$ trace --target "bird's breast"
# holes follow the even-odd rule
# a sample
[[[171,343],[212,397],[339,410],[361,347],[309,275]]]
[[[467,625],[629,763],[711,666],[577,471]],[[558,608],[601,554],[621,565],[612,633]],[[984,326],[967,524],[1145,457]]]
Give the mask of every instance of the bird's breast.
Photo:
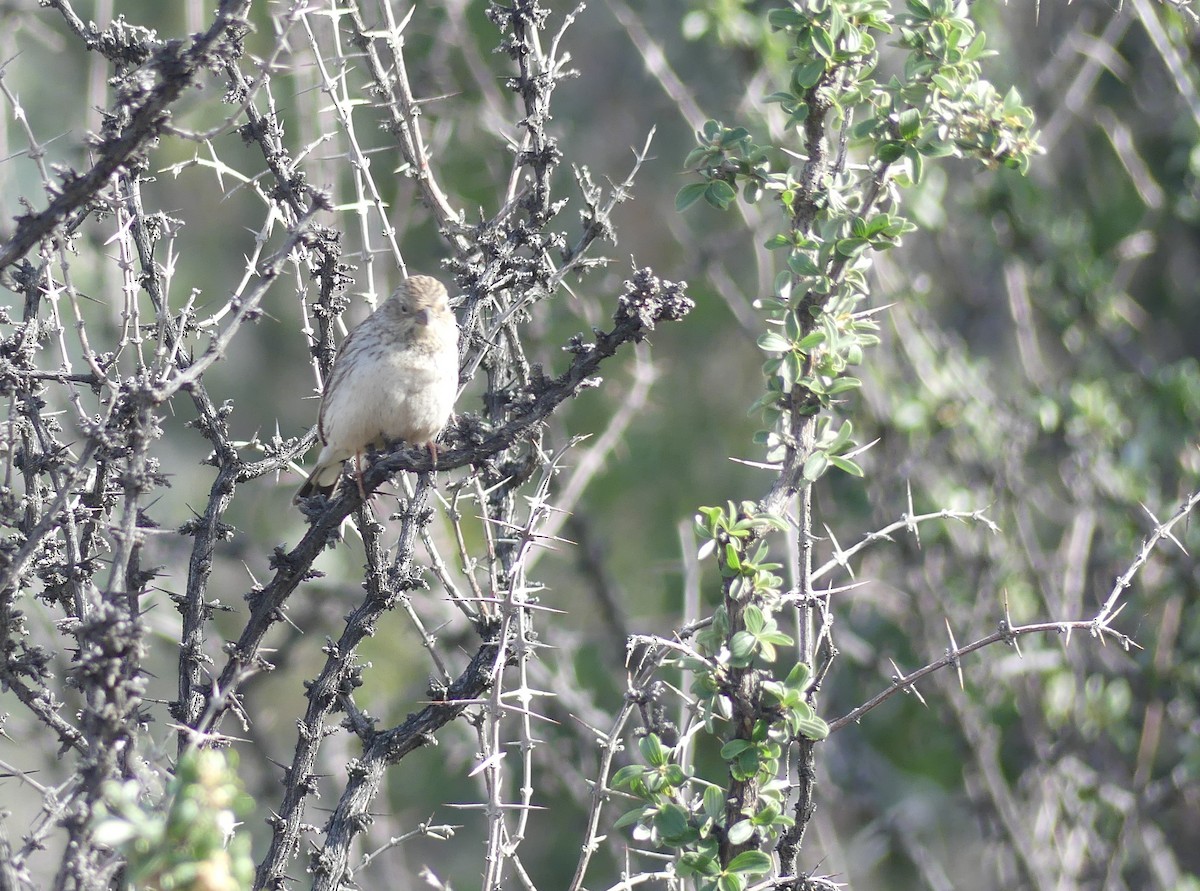
[[[431,441],[444,425],[451,412],[457,390],[457,352],[453,344],[430,350],[422,342],[411,342],[405,348],[378,339],[360,343],[336,379],[332,381],[322,419],[326,443],[353,452],[399,439],[418,445]]]

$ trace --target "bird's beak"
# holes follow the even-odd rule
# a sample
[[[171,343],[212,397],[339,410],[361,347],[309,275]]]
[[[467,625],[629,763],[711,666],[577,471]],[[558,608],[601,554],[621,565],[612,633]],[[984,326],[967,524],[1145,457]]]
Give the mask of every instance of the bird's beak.
[[[430,321],[430,310],[427,308],[423,308],[414,314],[414,318],[417,323],[422,326],[427,326]]]

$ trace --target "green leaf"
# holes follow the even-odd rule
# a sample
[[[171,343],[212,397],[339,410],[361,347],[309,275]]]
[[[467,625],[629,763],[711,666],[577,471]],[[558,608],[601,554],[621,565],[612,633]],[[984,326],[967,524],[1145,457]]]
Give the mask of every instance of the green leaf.
[[[639,748],[646,761],[657,768],[666,764],[668,760],[668,750],[664,747],[656,734],[651,733],[639,740]]]
[[[833,56],[835,48],[833,39],[827,31],[821,28],[813,28],[811,31],[812,45],[814,50],[826,60],[831,60]]]
[[[845,257],[852,258],[860,254],[869,246],[869,242],[865,238],[857,237],[847,237],[849,238],[839,239],[836,243],[836,249],[838,253]]]
[[[910,108],[900,113],[898,120],[898,128],[901,138],[907,141],[914,139],[918,134],[920,130],[921,114],[920,110],[916,108]]]
[[[771,871],[773,864],[770,856],[760,851],[746,851],[734,858],[726,868],[727,872],[756,875],[765,874]]]
[[[986,52],[986,33],[979,32],[963,55],[966,61],[974,61],[981,58],[986,55],[993,55]]]
[[[734,634],[730,642],[730,652],[736,661],[743,663],[752,656],[757,646],[757,640],[753,635],[745,631],[740,631]]]
[[[906,5],[909,11],[917,18],[921,20],[929,20],[932,16],[930,9],[925,3],[920,0],[906,0]]]
[[[613,825],[615,829],[622,829],[628,826],[636,824],[640,821],[645,809],[643,808],[636,808],[636,809],[628,811],[618,818]]]
[[[790,705],[789,710],[793,718],[797,721],[810,719],[814,717],[815,713],[809,704],[801,700],[798,700]]]
[[[822,452],[814,452],[805,462],[803,467],[802,474],[805,481],[810,482],[814,482],[820,478],[825,472],[829,465],[829,460],[827,455]]]
[[[743,619],[746,629],[752,634],[757,635],[762,632],[766,624],[766,620],[761,609],[754,604],[750,604],[745,608]]]
[[[678,874],[683,877],[694,875],[714,876],[720,874],[720,867],[715,857],[694,851],[686,851],[680,857]]]
[[[789,257],[788,264],[789,269],[798,276],[814,276],[821,273],[821,269],[807,252],[795,252]]]
[[[829,734],[829,726],[825,721],[818,717],[814,717],[807,719],[800,719],[796,722],[798,731],[808,739],[817,741],[825,739]]]
[[[834,452],[841,452],[850,441],[853,434],[853,422],[847,419],[842,424],[830,442],[829,447],[829,451]],[[830,393],[834,392],[834,388],[830,387]]]
[[[850,131],[851,138],[857,141],[865,138],[876,133],[879,128],[879,123],[878,119],[871,117],[866,117],[854,124]],[[685,168],[690,168],[695,165],[689,165],[685,164]]]
[[[747,414],[751,414],[773,405],[781,399],[784,394],[778,390],[773,390],[767,392],[757,400],[750,408]]]
[[[803,25],[806,20],[798,11],[791,9],[773,9],[768,12],[767,19],[769,26],[775,29],[781,30],[791,27],[799,27]]]
[[[716,180],[708,184],[704,194],[705,201],[717,209],[726,209],[736,196],[736,191],[731,185],[723,180]]]
[[[745,887],[745,883],[741,876],[737,874],[724,873],[719,878],[717,882],[717,887],[718,891],[744,891]]]
[[[747,139],[750,135],[749,131],[741,127],[727,129],[721,136],[718,143],[719,148],[727,149],[733,147]]]
[[[1013,85],[1007,92],[1003,101],[1003,109],[1006,114],[1016,114],[1024,110],[1024,106],[1018,90]]]
[[[891,221],[890,215],[883,213],[871,218],[865,225],[865,230],[862,234],[869,237],[885,231],[888,227]]]
[[[687,833],[690,828],[687,812],[677,804],[669,803],[660,808],[655,815],[653,821],[655,827],[665,839],[679,838]]]
[[[636,780],[641,778],[646,771],[645,767],[641,765],[628,765],[619,769],[613,776],[610,782],[610,787],[617,788],[628,787]]]
[[[781,811],[777,805],[773,804],[766,804],[752,819],[753,824],[758,827],[770,827],[779,818]]]
[[[836,380],[828,387],[827,392],[830,395],[834,395],[854,389],[862,388],[862,380],[852,377],[841,377]]]
[[[822,330],[818,329],[811,332],[799,341],[796,346],[799,349],[806,352],[823,343],[827,337],[826,333]]]
[[[710,146],[703,145],[691,150],[685,159],[683,166],[685,170],[692,170],[698,167],[709,166],[712,158],[717,157]]]
[[[837,4],[832,4],[829,8],[830,17],[829,22],[829,35],[832,40],[836,41],[848,25],[845,15]]]
[[[664,772],[665,780],[668,785],[675,787],[681,787],[688,779],[688,775],[678,763],[671,763],[665,766]]]
[[[691,691],[698,696],[710,696],[719,692],[719,686],[716,679],[711,671],[705,671],[695,676],[690,687]]]
[[[775,332],[768,332],[758,337],[757,344],[759,348],[769,352],[786,352],[792,349],[792,345],[786,338]]]
[[[733,739],[723,745],[720,751],[721,758],[728,761],[735,758],[752,745],[750,741],[743,739]]]
[[[680,189],[675,198],[675,208],[677,212],[681,212],[704,196],[709,187],[709,183],[691,183]]]
[[[951,142],[933,139],[923,143],[918,147],[919,157],[939,158],[951,156],[956,153],[956,148]]]
[[[941,72],[932,76],[931,81],[937,88],[943,92],[952,94],[957,92],[958,86],[957,82]]]
[[[844,457],[831,455],[829,458],[831,464],[844,472],[856,477],[864,477],[864,470],[858,463],[850,459]]]
[[[756,828],[752,822],[747,819],[743,819],[729,828],[727,836],[730,843],[734,845],[739,845],[748,841],[754,834]]]
[[[717,786],[707,786],[703,798],[703,805],[705,813],[718,823],[722,822],[724,818],[726,801],[725,790]]]
[[[810,678],[812,673],[810,668],[806,662],[797,662],[790,672],[785,680],[785,685],[793,689],[802,690],[807,687]]]
[[[795,69],[793,73],[793,84],[800,90],[807,90],[815,86],[826,72],[826,63],[824,59],[818,57]]]
[[[802,124],[806,121],[809,114],[809,108],[808,104],[800,102],[791,112],[787,124],[790,127]]]
[[[778,531],[787,532],[791,528],[785,518],[772,513],[759,513],[756,517],[764,526],[769,527]]]
[[[906,154],[910,164],[910,176],[914,185],[921,183],[923,176],[923,169],[924,163],[921,154],[914,150],[912,151],[907,151]]]
[[[892,141],[887,141],[879,144],[876,149],[876,153],[880,160],[884,163],[890,164],[896,161],[904,155],[905,148],[903,143]]]

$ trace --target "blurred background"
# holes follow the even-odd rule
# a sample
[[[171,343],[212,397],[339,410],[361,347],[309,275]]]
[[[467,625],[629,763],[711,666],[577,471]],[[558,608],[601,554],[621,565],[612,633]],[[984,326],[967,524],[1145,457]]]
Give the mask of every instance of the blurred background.
[[[832,720],[947,649],[947,621],[961,644],[993,632],[1008,610],[1014,622],[1088,618],[1136,556],[1143,537],[1198,486],[1200,409],[1200,80],[1197,33],[1186,5],[1146,1],[1025,4],[978,1],[970,9],[996,53],[984,66],[997,88],[1015,87],[1037,112],[1044,151],[1027,176],[945,160],[903,198],[918,231],[876,263],[872,283],[883,343],[867,356],[853,417],[867,478],[827,476],[817,488],[821,559],[908,511],[985,509],[997,526],[934,524],[874,545],[852,567],[860,586],[837,597],[837,661],[820,696],[820,714]],[[608,326],[620,286],[635,264],[688,284],[696,311],[608,365],[604,387],[581,395],[554,419],[547,443],[611,435],[560,528],[564,542],[536,562],[542,603],[564,612],[539,626],[544,679],[560,696],[544,705],[541,784],[523,858],[538,888],[564,887],[574,867],[596,751],[579,725],[605,726],[623,700],[626,634],[667,634],[683,622],[696,507],[761,496],[771,476],[729,458],[762,459],[751,438],[762,422],[746,411],[762,388],[754,300],[769,293],[775,270],[762,242],[779,223],[760,207],[672,209],[696,130],[707,117],[775,134],[782,123],[762,102],[785,67],[786,46],[764,26],[770,2],[592,2],[561,36],[578,76],[559,84],[550,127],[566,159],[555,177],[565,232],[577,232],[581,200],[570,169],[585,166],[605,188],[624,181],[651,132],[649,157],[613,218],[618,240],[602,247],[611,262],[538,306],[526,347],[551,372],[567,366],[561,347],[573,333]],[[975,654],[964,663],[965,689],[944,672],[819,746],[819,811],[801,861],[855,888],[1200,889],[1200,603],[1195,560],[1168,544],[1138,574],[1118,624],[1138,645],[1127,651],[1094,639],[1051,637]],[[341,231],[355,276],[347,322],[358,322],[402,277],[345,154],[349,135],[321,69],[341,71],[354,123],[409,271],[441,274],[449,250],[402,170],[335,15],[311,14],[285,26],[288,4],[253,4],[249,52],[274,64],[269,93],[308,182],[330,189],[335,208],[322,222]],[[504,85],[508,64],[482,2],[448,1],[418,6],[404,32],[407,63],[440,182],[471,224],[503,201],[520,115]],[[5,220],[46,200],[24,127],[46,148],[46,163],[83,167],[106,100],[107,63],[84,51],[57,11],[16,0],[0,4],[5,124],[0,130],[0,199]],[[172,306],[193,298],[201,318],[221,309],[266,228],[260,151],[229,131],[204,142],[165,137],[152,154],[145,201],[169,220]],[[305,688],[361,588],[362,550],[352,536],[318,563],[326,577],[301,586],[272,642],[277,669],[246,688],[254,725],[236,730],[242,777],[263,811],[246,822],[260,858],[280,771],[291,755]],[[423,866],[457,889],[478,884],[481,814],[446,806],[479,801],[474,732],[461,722],[393,769],[363,852],[424,821],[461,826],[451,843],[419,838],[388,850],[355,880],[364,888],[423,887]],[[303,435],[315,421],[317,381],[303,326],[311,284],[295,273],[268,294],[264,315],[205,377],[214,400],[232,400],[231,432],[246,444]],[[203,508],[213,476],[189,401],[175,403],[155,452],[171,482],[148,512],[164,531],[154,539],[153,558],[165,566],[147,668],[162,747],[174,744],[165,703],[174,698],[179,618],[166,595],[182,589],[191,540],[171,532]],[[237,535],[221,545],[212,591],[235,611],[220,621],[235,634],[244,593],[267,573],[272,547],[298,540],[306,524],[290,502],[300,472],[243,485],[227,516]],[[430,666],[409,622],[390,614],[368,646],[363,705],[389,725],[425,700]],[[93,343],[119,337],[122,280],[108,244],[112,220],[81,229],[72,266]],[[207,28],[211,0],[79,0],[77,14],[102,26],[119,16],[171,39]],[[67,772],[17,701],[0,692],[0,758],[50,784]],[[173,124],[196,132],[236,112],[212,76],[182,102]],[[10,839],[38,818],[38,803],[12,775],[0,780]],[[326,742],[324,791],[335,800],[356,742],[343,733]],[[616,884],[628,855],[617,830],[596,857],[589,888]],[[31,602],[33,632],[54,641],[54,612]],[[720,589],[715,573],[702,566],[698,590],[710,602]],[[417,604],[428,623],[451,620],[446,603]],[[575,7],[553,0],[548,35]],[[1175,535],[1193,553],[1200,537],[1190,524]],[[314,803],[308,821],[321,824],[326,798]],[[471,388],[457,410],[479,411]]]

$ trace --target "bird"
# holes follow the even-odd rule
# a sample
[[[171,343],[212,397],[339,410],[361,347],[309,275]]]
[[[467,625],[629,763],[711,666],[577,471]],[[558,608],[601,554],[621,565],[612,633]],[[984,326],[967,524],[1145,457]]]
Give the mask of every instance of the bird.
[[[316,427],[322,446],[315,466],[292,500],[294,505],[316,494],[330,495],[339,481],[344,460],[354,457],[362,496],[361,459],[365,451],[399,440],[415,445],[427,444],[436,465],[434,440],[451,415],[458,388],[458,326],[444,284],[429,275],[411,275],[372,314],[351,331],[338,350],[323,393]]]

